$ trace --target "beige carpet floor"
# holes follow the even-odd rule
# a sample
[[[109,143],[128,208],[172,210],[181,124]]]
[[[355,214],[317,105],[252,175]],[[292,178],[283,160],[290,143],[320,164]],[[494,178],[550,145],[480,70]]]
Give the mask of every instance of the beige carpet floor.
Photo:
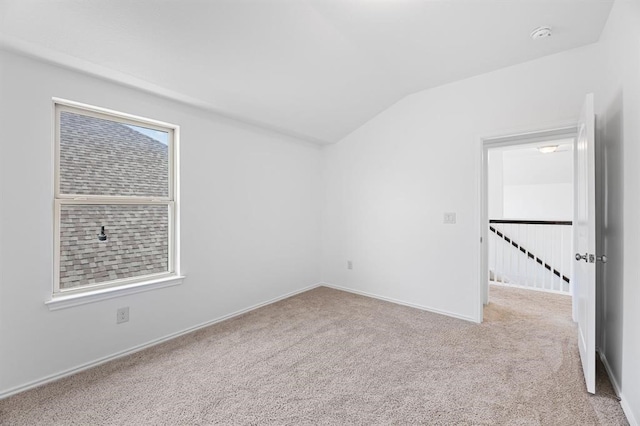
[[[569,297],[513,289],[494,287],[481,325],[326,288],[319,288],[81,373],[0,401],[0,423],[4,425],[169,425],[190,424],[298,425],[313,424],[342,425],[400,424],[469,425],[609,425],[628,424],[606,378],[601,373],[598,394],[593,397],[585,392],[577,348],[575,327],[570,318]]]

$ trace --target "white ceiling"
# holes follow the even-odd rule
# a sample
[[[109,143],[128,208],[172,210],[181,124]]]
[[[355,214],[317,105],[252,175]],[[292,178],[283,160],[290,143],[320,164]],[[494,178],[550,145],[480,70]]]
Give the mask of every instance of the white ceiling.
[[[101,1],[79,0],[0,0],[0,37],[36,45],[48,51],[68,55],[130,75],[197,100],[213,110],[319,143],[336,142],[407,94],[597,41],[607,18],[613,0],[443,0],[420,1],[398,0],[293,0],[287,1],[265,0],[174,0],[119,0]],[[550,24],[555,32],[551,38],[534,41],[528,37],[533,28]]]
[[[573,150],[574,138],[570,138],[519,145],[514,145],[502,148],[495,148],[491,150],[497,153],[502,153],[503,185],[507,186],[516,185],[568,184],[573,184]],[[541,146],[559,146],[554,153],[542,153],[537,149]]]

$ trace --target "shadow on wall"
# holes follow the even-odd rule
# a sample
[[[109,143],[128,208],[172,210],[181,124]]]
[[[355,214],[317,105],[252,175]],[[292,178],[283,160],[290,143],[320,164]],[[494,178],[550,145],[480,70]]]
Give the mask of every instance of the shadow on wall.
[[[597,140],[596,172],[601,174],[598,183],[596,196],[598,228],[601,234],[597,240],[596,251],[607,255],[609,261],[605,264],[597,264],[598,329],[598,341],[616,378],[621,378],[622,352],[623,290],[624,285],[623,268],[624,226],[623,219],[624,193],[623,110],[623,93],[619,91],[599,116],[603,121],[597,120]]]

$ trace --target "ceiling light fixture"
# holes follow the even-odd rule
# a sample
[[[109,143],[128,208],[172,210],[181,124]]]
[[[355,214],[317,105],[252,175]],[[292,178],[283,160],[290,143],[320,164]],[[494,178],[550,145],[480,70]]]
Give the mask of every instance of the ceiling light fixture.
[[[544,27],[539,27],[535,29],[531,32],[530,37],[535,40],[538,39],[550,37],[552,34],[551,28],[546,26],[542,26]]]
[[[544,154],[551,153],[555,152],[558,148],[558,145],[552,145],[548,146],[538,147],[539,152],[543,153]]]

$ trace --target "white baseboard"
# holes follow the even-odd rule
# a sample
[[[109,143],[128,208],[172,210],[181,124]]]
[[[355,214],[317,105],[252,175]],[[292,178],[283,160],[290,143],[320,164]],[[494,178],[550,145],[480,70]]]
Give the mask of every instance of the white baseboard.
[[[489,284],[493,286],[504,287],[519,289],[529,290],[546,293],[562,295],[571,297],[571,293],[562,291],[546,289],[544,289],[533,287],[516,285],[494,281],[489,281]]]
[[[217,318],[194,326],[133,347],[98,359],[45,377],[4,391],[0,392],[0,400],[16,394],[60,379],[103,364],[110,361],[132,354],[178,337],[192,332],[215,324],[241,315],[254,310],[280,301],[323,285],[322,283],[317,283],[305,287],[285,294]]]
[[[613,374],[605,354],[599,349],[597,351],[598,355],[604,366],[608,376],[611,382],[615,392],[618,397],[620,397],[621,393],[621,389],[617,381],[615,376]]]
[[[451,317],[477,323],[479,322],[474,317],[462,315],[444,310],[434,308],[416,304],[375,294],[345,287],[325,282],[319,285],[322,286],[351,293],[373,298],[393,303],[418,309]]]
[[[598,350],[598,354],[604,366],[616,394],[620,399],[620,403],[623,410],[631,426],[640,426],[636,418],[623,393],[616,378],[612,373],[612,371],[605,354],[600,350]]]
[[[627,400],[622,396],[621,397],[621,401],[620,401],[623,411],[625,414],[629,422],[630,426],[638,426],[640,425],[633,413],[631,408],[628,404]]]

